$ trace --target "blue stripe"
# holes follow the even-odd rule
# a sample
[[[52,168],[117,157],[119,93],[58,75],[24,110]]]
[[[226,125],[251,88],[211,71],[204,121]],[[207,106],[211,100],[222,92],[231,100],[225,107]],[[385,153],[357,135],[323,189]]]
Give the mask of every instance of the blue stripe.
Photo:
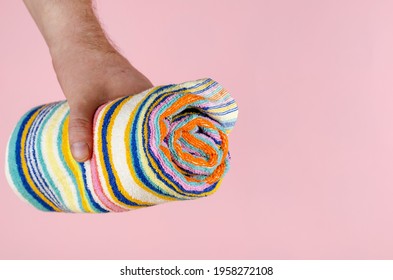
[[[234,108],[233,108],[224,112],[210,112],[208,113],[212,115],[223,116],[229,114],[233,112],[238,111],[238,108],[236,107]]]
[[[236,102],[235,101],[233,98],[232,100],[226,103],[221,104],[219,105],[213,106],[201,107],[201,109],[208,110],[213,109],[217,109],[226,107],[231,105]]]
[[[37,108],[31,111],[26,117],[23,121],[19,130],[18,133],[15,152],[16,163],[18,167],[18,170],[20,178],[25,189],[38,203],[46,209],[50,211],[55,211],[55,209],[39,197],[33,190],[28,183],[24,174],[23,175],[22,162],[20,152],[22,148],[21,145],[22,135],[25,127],[29,120],[41,107],[37,107]]]
[[[48,184],[56,194],[61,203],[61,209],[62,209],[66,212],[70,211],[65,204],[58,188],[54,182],[53,181],[46,167],[47,162],[45,161],[44,160],[43,155],[43,151],[42,149],[38,149],[38,160],[42,163],[41,167],[44,174],[44,176],[48,182]],[[43,138],[42,134],[45,127],[47,123],[51,118],[60,106],[61,107],[65,102],[66,101],[62,101],[53,103],[52,102],[53,106],[50,112],[46,118],[43,122],[38,132],[37,133],[37,139],[41,142]]]
[[[161,96],[156,96],[160,92],[166,88],[165,86],[160,90],[158,90],[146,98],[139,106],[138,110],[136,114],[135,119],[140,119],[141,110],[147,101],[152,98],[156,99],[161,98],[164,96],[166,97],[162,99],[158,102],[164,102],[168,98],[176,93],[184,91],[185,88],[181,88],[181,89],[162,94]],[[186,193],[200,194],[211,191],[215,186],[215,184],[201,191],[194,190],[196,191],[185,190],[169,173],[165,173],[166,177],[175,185],[181,190]],[[149,143],[147,139],[151,139],[151,133],[149,129],[147,129],[148,134],[148,138],[144,140],[144,136],[142,132],[143,142],[143,149],[145,154],[149,154],[153,159],[154,157],[150,149],[147,149],[145,142]],[[160,180],[169,188],[179,193],[174,187],[168,184],[159,173],[155,172],[155,171],[150,162],[148,161],[149,166]],[[135,128],[136,122],[134,122],[133,127],[131,147],[134,145],[138,148],[135,138]],[[143,119],[142,128],[147,126],[148,119],[145,113]],[[135,169],[139,171],[137,174],[145,175],[142,169],[138,163]],[[145,111],[151,111],[154,106],[157,106],[153,100],[151,105]],[[142,182],[146,183],[148,182],[151,187],[152,185],[147,178],[140,178]],[[156,163],[159,167],[164,172],[163,166],[161,164],[157,159]],[[192,94],[203,92],[207,89],[203,89]],[[198,183],[194,182],[190,182],[191,185],[198,185]],[[133,154],[133,158],[138,158],[137,154]],[[194,86],[189,89],[202,85],[203,83]],[[181,175],[177,170],[173,171]],[[180,194],[184,195],[184,193],[180,193]],[[162,190],[159,192],[162,193]],[[137,162],[137,160],[134,161]]]
[[[177,181],[182,178],[183,174],[182,174],[175,169],[173,169],[173,172],[177,174],[179,178],[172,178],[174,177],[170,174],[166,173],[164,174],[169,178],[172,183],[176,185],[179,189],[183,191],[184,193],[179,194],[185,195],[183,194],[186,193],[200,194],[211,191],[214,187],[209,187],[204,189],[204,190],[199,191],[195,190],[196,191],[185,190],[182,185]],[[185,182],[190,185],[197,187],[205,183],[203,182]],[[164,98],[163,100],[157,101],[152,103],[147,110],[147,111],[152,110],[153,106],[158,106],[154,103],[160,102],[163,102]],[[192,105],[186,106],[188,107],[198,106],[198,103],[202,103],[204,101],[197,101]],[[175,91],[173,91],[165,94],[168,96],[165,99],[173,95],[177,92]],[[145,153],[149,153],[151,157],[155,158],[150,149],[146,150],[145,148]],[[157,160],[156,161],[157,165],[163,170],[163,167],[161,163]],[[143,127],[144,127],[148,126],[147,121],[146,122],[147,117],[145,117]],[[151,139],[151,132],[148,128],[148,139]],[[166,160],[167,164],[171,164],[167,162],[166,155],[162,154],[164,160],[165,162]],[[175,191],[179,193],[174,187],[166,185],[170,188]],[[202,92],[207,89],[205,89],[200,91],[196,91],[195,93]],[[175,153],[172,149],[172,154],[174,157]],[[204,112],[200,112],[201,115],[204,115]],[[211,119],[210,117],[206,115],[207,118]],[[159,174],[158,177],[162,178]],[[185,93],[183,94],[187,94],[189,93]],[[176,164],[174,163],[172,162],[172,164]]]
[[[58,207],[62,209],[61,204],[54,194],[52,189],[48,185],[48,184],[39,169],[38,162],[36,157],[37,153],[36,147],[38,138],[37,132],[42,124],[44,118],[47,116],[51,109],[50,104],[44,108],[42,110],[34,121],[34,127],[32,126],[28,136],[28,141],[26,147],[26,151],[32,151],[32,155],[27,162],[28,162],[28,170],[39,180],[34,180],[33,175],[32,178],[33,180],[42,193],[53,203]],[[26,156],[30,153],[26,152]]]
[[[131,135],[129,143],[133,161],[134,165],[134,169],[139,179],[145,186],[159,194],[169,197],[176,198],[176,197],[170,194],[159,188],[155,185],[153,185],[145,173],[145,169],[141,167],[140,158],[138,154],[138,149],[142,146],[143,152],[147,155],[147,150],[144,144],[144,139],[142,139],[142,144],[137,143],[137,119],[141,118],[140,114],[146,102],[151,98],[153,94],[157,94],[161,92],[170,87],[171,86],[165,86],[160,88],[159,88],[153,93],[148,96],[137,106],[138,108],[133,121],[132,126],[130,133]],[[162,182],[170,188],[174,189],[173,187],[168,185],[163,179],[154,169],[150,161],[148,161],[148,164],[151,169]],[[146,120],[146,116],[147,115],[143,116],[144,120],[142,126],[142,130]],[[168,92],[162,101],[169,97]],[[167,174],[167,177],[169,177],[172,182],[173,178]],[[142,134],[142,138],[144,138],[143,131],[141,131]],[[182,91],[182,89],[177,91]]]
[[[236,122],[237,121],[233,121],[231,122],[225,122],[224,125],[225,128],[233,128]]]
[[[83,181],[85,189],[88,195],[90,201],[94,208],[95,208],[96,212],[101,212],[105,213],[109,212],[109,211],[101,207],[94,199],[88,187],[87,186],[86,170],[84,164],[85,163],[79,163],[79,166],[82,173]]]
[[[150,205],[139,204],[129,200],[119,191],[119,188],[116,182],[116,179],[112,171],[112,167],[110,163],[108,151],[108,143],[107,139],[108,133],[107,131],[113,114],[115,110],[122,101],[129,97],[124,97],[117,101],[110,107],[105,116],[103,122],[101,135],[102,139],[102,152],[103,154],[105,167],[107,172],[110,185],[114,193],[119,200],[124,203],[128,205],[135,206],[148,206]]]

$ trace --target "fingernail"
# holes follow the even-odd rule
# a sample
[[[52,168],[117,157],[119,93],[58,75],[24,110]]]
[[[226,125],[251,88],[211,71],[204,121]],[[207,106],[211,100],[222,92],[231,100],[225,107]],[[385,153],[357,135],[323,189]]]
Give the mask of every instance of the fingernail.
[[[84,161],[88,159],[89,149],[87,143],[83,142],[76,142],[71,145],[71,151],[75,159],[80,162]]]

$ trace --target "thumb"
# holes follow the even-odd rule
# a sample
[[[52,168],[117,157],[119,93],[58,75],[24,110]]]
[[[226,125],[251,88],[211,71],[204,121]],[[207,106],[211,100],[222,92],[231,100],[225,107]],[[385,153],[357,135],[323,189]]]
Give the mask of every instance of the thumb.
[[[90,159],[93,145],[92,124],[94,113],[96,109],[92,104],[87,104],[83,106],[70,106],[69,128],[69,141],[71,152],[75,160],[79,162],[83,162]]]

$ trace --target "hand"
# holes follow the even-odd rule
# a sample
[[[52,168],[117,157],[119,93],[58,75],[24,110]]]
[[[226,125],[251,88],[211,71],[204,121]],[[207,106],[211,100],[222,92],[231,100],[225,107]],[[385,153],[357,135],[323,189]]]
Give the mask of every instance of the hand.
[[[111,46],[99,49],[92,49],[87,46],[76,46],[59,54],[54,55],[53,64],[61,87],[68,101],[70,108],[69,131],[69,142],[73,156],[78,161],[82,162],[88,160],[91,156],[93,144],[92,125],[94,114],[97,108],[101,105],[116,98],[139,93],[153,86],[151,82]]]
[[[93,146],[92,123],[95,111],[101,105],[116,98],[139,93],[153,86],[151,82],[128,62],[112,45],[107,38],[95,14],[92,0],[62,0],[58,1],[48,0],[24,0],[25,4],[45,39],[51,53],[53,64],[58,80],[70,106],[69,139],[71,151],[75,159],[80,162],[88,160],[91,156]]]

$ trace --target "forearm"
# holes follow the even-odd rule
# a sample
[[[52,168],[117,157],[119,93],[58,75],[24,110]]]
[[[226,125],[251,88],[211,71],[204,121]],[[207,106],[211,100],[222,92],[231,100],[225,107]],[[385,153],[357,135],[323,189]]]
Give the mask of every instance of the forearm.
[[[48,46],[53,59],[65,53],[79,48],[88,49],[102,49],[113,50],[112,46],[106,37],[94,12],[93,4],[91,0],[24,0],[25,4],[42,34]]]

